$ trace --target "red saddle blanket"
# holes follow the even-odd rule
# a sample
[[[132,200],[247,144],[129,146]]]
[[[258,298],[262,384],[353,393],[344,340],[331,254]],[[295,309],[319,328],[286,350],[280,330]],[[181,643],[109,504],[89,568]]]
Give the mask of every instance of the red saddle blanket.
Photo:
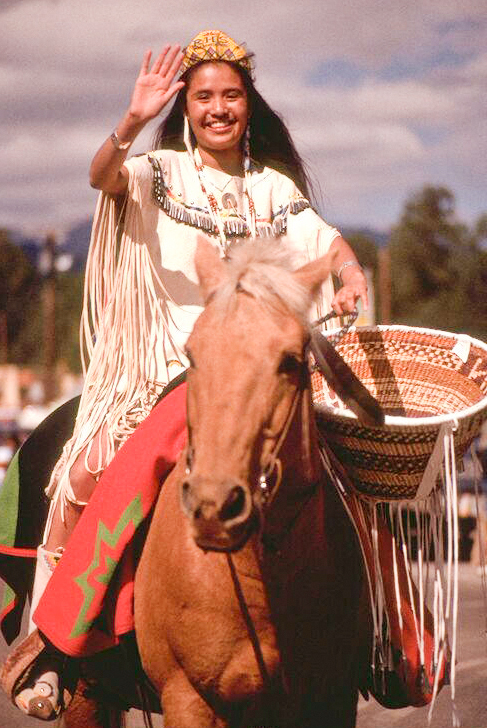
[[[149,515],[158,495],[161,484],[175,463],[186,442],[186,423],[185,412],[186,386],[184,382],[167,395],[156,407],[121,448],[102,476],[71,537],[69,543],[38,605],[33,618],[40,630],[62,651],[71,656],[85,656],[114,646],[122,635],[133,629],[133,597],[134,559],[143,534],[143,525]]]

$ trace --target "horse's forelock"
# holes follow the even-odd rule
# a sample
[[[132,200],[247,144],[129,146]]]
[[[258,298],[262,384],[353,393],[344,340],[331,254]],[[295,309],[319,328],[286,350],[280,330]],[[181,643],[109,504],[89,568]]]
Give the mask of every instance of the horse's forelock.
[[[269,302],[277,296],[287,307],[302,319],[307,319],[311,301],[309,291],[292,275],[298,266],[297,254],[288,244],[278,239],[267,239],[249,240],[232,247],[228,253],[227,267],[225,279],[217,293],[217,300],[226,304],[239,290],[243,290],[258,300]]]

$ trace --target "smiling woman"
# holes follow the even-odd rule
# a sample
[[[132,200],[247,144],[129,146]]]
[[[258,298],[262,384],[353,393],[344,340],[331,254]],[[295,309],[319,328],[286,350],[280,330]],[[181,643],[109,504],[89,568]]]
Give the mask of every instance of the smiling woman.
[[[238,72],[226,62],[209,62],[196,67],[192,75],[186,98],[186,110],[189,123],[196,140],[203,164],[207,165],[238,176],[241,172],[242,160],[241,140],[247,127],[249,113],[246,89]]]
[[[167,384],[188,365],[184,346],[203,305],[199,292],[194,259],[198,234],[205,233],[224,259],[230,246],[248,237],[265,246],[265,239],[287,237],[296,255],[296,264],[321,257],[325,280],[314,314],[319,316],[332,306],[338,314],[353,311],[359,296],[367,306],[366,280],[350,247],[336,230],[321,219],[311,206],[305,169],[285,125],[254,88],[250,53],[219,30],[202,31],[182,53],[178,45],[166,46],[151,65],[151,51],[145,53],[128,110],[95,155],[90,170],[90,183],[102,191],[95,216],[87,272],[87,294],[83,316],[84,354],[89,363],[74,432],[54,470],[47,493],[53,499],[39,560],[53,565],[65,547],[81,512],[118,449],[151,411]],[[61,710],[56,671],[60,661],[50,652],[31,674],[28,683],[12,697],[25,713],[51,718]],[[159,115],[175,95],[174,105],[158,130],[154,151],[126,160],[127,152],[138,133],[152,119]],[[33,602],[34,609],[54,567],[37,571]],[[329,274],[329,263],[344,285],[335,294]],[[143,456],[171,464],[171,458],[156,450]],[[49,696],[38,692],[49,677]],[[160,422],[161,434],[167,422]],[[183,72],[175,81],[182,64]],[[158,408],[149,416],[157,417]]]

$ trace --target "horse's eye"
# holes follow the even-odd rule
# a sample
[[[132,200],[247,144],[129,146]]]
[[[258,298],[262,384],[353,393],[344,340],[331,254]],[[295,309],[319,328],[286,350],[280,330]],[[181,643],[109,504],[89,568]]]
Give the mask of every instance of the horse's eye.
[[[288,353],[283,356],[279,365],[278,370],[278,374],[293,374],[299,370],[302,364],[301,360],[295,355]]]

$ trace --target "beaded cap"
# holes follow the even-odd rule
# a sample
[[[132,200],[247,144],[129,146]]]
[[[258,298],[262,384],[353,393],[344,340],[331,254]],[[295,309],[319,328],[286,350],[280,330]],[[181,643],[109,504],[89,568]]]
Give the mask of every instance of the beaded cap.
[[[236,63],[242,67],[252,76],[253,66],[251,60],[252,54],[242,45],[237,44],[234,40],[222,31],[216,30],[206,30],[199,33],[189,44],[184,51],[184,57],[182,63],[183,72],[200,63],[206,61],[224,61]]]

